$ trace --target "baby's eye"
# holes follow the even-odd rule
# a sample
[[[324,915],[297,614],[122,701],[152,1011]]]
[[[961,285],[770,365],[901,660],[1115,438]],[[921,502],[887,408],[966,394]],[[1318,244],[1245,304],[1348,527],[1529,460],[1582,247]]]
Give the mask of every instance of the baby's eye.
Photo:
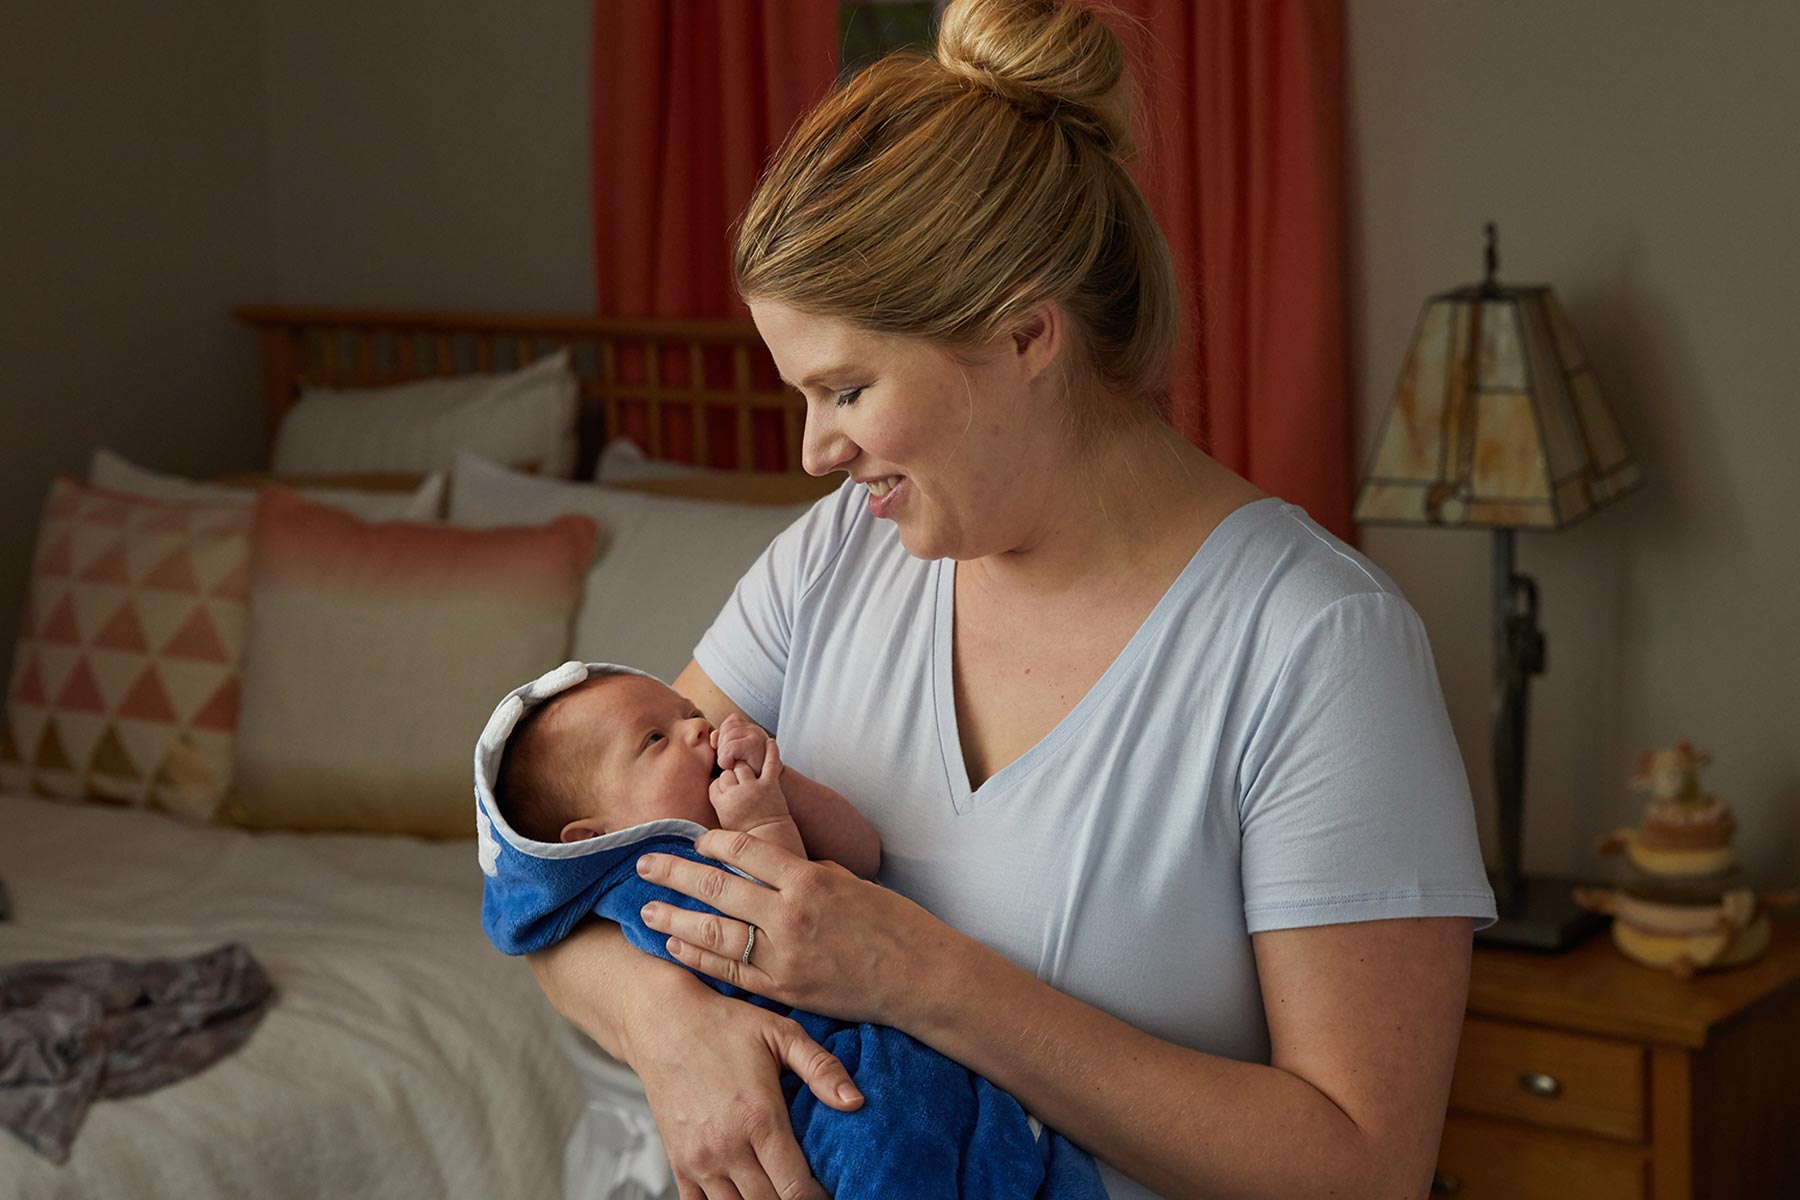
[[[652,731],[646,738],[643,745],[647,748],[659,740],[663,739],[665,735],[658,731]]]
[[[835,399],[838,407],[844,407],[855,403],[864,389],[857,387],[836,395]]]

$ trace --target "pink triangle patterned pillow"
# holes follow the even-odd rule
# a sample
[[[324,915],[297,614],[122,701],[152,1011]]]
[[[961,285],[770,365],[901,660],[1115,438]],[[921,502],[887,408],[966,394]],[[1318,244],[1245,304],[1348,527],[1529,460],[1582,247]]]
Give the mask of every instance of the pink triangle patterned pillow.
[[[245,635],[252,513],[240,505],[163,502],[57,479],[45,501],[0,733],[0,789],[159,808],[201,820],[213,818],[228,787],[240,686],[239,670]]]

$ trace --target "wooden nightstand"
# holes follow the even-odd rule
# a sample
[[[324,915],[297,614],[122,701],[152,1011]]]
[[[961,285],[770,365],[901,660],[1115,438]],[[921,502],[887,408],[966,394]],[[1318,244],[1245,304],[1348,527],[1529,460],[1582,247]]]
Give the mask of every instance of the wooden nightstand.
[[[1800,1197],[1800,921],[1776,917],[1770,952],[1752,966],[1702,976],[1688,983],[1623,958],[1606,931],[1559,955],[1476,946],[1467,1013],[1432,1194],[1470,1200],[1663,1200]]]

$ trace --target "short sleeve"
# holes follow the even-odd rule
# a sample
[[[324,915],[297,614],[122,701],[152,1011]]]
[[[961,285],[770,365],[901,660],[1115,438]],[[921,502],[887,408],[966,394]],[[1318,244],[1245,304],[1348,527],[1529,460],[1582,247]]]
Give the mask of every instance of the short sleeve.
[[[1450,725],[1424,626],[1405,598],[1386,591],[1354,594],[1334,601],[1302,628],[1279,670],[1245,749],[1240,769],[1241,870],[1248,931],[1403,917],[1470,916],[1481,929],[1495,922],[1494,900],[1481,857],[1467,775]]]
[[[738,582],[730,598],[695,648],[694,659],[703,671],[747,716],[772,733],[776,732],[784,683],[788,673],[795,631],[805,597],[837,561],[858,515],[857,488],[850,483],[818,501],[798,520],[777,536]]]

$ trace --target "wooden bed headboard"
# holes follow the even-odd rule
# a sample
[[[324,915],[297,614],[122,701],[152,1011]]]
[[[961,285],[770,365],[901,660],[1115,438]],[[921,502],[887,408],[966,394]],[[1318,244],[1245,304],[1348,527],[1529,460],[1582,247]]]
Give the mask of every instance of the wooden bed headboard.
[[[805,400],[781,381],[753,325],[725,321],[621,319],[576,316],[422,312],[245,306],[232,315],[259,332],[269,445],[283,416],[305,387],[368,387],[433,377],[513,369],[567,346],[580,384],[579,477],[590,477],[601,446],[613,436],[631,436],[653,457],[728,469],[798,473]]]

